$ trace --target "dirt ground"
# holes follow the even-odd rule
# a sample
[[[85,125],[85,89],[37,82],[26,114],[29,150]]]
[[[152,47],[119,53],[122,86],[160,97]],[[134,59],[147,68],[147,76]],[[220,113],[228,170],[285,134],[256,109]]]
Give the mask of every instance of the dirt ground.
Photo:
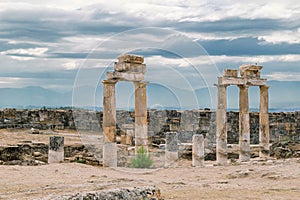
[[[267,160],[253,159],[247,163],[233,163],[226,166],[216,166],[214,161],[205,161],[205,167],[199,168],[191,167],[191,161],[187,160],[180,160],[177,168],[162,168],[149,170],[143,169],[121,168],[105,168],[86,165],[78,163],[66,163],[52,164],[37,166],[15,166],[0,165],[0,199],[51,199],[55,197],[74,194],[84,192],[90,192],[118,188],[130,188],[144,186],[151,186],[156,185],[160,190],[165,199],[271,199],[300,199],[300,159],[292,159],[279,160],[271,159]],[[6,144],[14,144],[23,140],[32,140],[42,142],[49,142],[49,136],[27,134],[24,138],[24,132],[6,131],[2,131],[0,134],[1,145]],[[76,143],[80,141],[75,132],[63,134],[69,134],[70,138],[65,141],[67,142]]]

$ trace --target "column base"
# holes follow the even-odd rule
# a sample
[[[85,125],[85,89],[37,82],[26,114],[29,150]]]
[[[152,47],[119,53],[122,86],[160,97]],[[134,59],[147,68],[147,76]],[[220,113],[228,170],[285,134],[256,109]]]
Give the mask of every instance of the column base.
[[[64,151],[59,151],[49,150],[48,155],[48,162],[49,164],[54,163],[59,163],[64,161]]]
[[[228,160],[227,155],[228,157],[227,150],[227,142],[226,142],[222,140],[217,143],[216,156],[216,160],[218,164],[223,165],[227,164],[228,162]]]
[[[239,152],[239,160],[242,162],[246,162],[250,161],[251,154],[250,149],[250,142],[248,141],[240,141],[239,143],[240,147]]]
[[[270,156],[270,151],[269,144],[260,144],[260,148],[259,155],[260,158],[266,158]]]
[[[111,143],[105,143],[103,146],[103,167],[117,167],[117,144],[113,142]]]
[[[178,152],[175,152],[165,151],[165,167],[177,167],[178,163],[177,162],[179,157],[178,156]]]

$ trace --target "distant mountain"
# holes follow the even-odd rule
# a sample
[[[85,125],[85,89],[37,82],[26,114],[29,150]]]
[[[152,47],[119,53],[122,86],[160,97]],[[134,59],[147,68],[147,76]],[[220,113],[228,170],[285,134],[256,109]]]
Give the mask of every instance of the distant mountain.
[[[102,87],[96,87],[84,86],[76,88],[72,91],[63,93],[35,86],[19,88],[0,88],[0,108],[11,107],[21,108],[30,107],[52,107],[71,106],[73,101],[75,107],[93,108],[95,106],[101,110],[103,98],[102,95],[103,90]],[[148,83],[147,88],[148,108],[165,109],[189,109],[208,108],[215,109],[216,105],[217,92],[216,87],[198,89],[194,91],[182,89],[174,87],[159,85],[160,84]],[[270,108],[277,110],[295,110],[300,108],[300,81],[283,82],[277,81],[268,81],[269,89]],[[117,107],[123,109],[132,109],[134,106],[134,84],[127,82],[121,82],[117,84],[116,91],[116,97]],[[239,105],[239,91],[237,86],[228,87],[228,109],[236,109]],[[259,87],[250,87],[249,94],[250,108],[254,108],[251,110],[257,110],[259,107]]]
[[[29,86],[31,87],[17,88],[0,88],[0,92],[1,96],[0,101],[0,107],[4,108],[7,107],[14,107],[19,108],[31,106],[33,107],[52,106],[67,106],[71,105],[71,99],[64,94],[51,90],[36,86]]]

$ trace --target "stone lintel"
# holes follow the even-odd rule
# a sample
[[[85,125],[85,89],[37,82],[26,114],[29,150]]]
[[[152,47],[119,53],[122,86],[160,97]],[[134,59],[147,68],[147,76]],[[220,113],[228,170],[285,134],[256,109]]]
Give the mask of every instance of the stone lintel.
[[[135,63],[121,62],[116,62],[114,65],[114,70],[120,72],[130,72],[141,73],[145,73],[146,71],[146,65],[144,64]]]
[[[267,80],[265,79],[250,79],[239,77],[219,77],[219,85],[241,85],[258,86],[262,86],[266,85]]]
[[[145,57],[136,55],[128,54],[122,54],[122,55],[118,57],[118,62],[122,62],[135,63],[142,64],[144,62],[144,58]]]
[[[125,81],[138,82],[143,80],[144,78],[144,73],[133,73],[123,72],[119,72],[113,71],[115,72],[107,72],[107,79],[110,80],[116,80]]]

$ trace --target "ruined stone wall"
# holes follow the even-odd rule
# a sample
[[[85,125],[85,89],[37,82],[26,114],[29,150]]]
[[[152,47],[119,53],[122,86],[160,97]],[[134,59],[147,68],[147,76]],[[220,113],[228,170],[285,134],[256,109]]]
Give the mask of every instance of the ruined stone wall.
[[[73,129],[77,128],[85,130],[101,131],[102,127],[102,120],[103,116],[102,112],[96,112],[84,110],[78,110],[74,111],[70,110],[48,109],[22,110],[10,109],[0,110],[0,128],[31,128],[48,129],[52,128],[59,129]],[[215,112],[208,110],[189,110],[185,111],[167,110],[148,110],[148,133],[150,137],[153,136],[163,138],[168,131],[179,131],[179,140],[182,142],[191,142],[192,135],[196,133],[204,134],[206,138],[206,145],[212,145],[215,141]],[[270,121],[270,138],[271,142],[288,140],[295,141],[300,141],[300,111],[296,112],[290,112],[270,113],[269,119]],[[238,142],[238,120],[239,116],[238,112],[227,112],[228,128],[228,143],[234,144]],[[126,111],[117,111],[117,134],[119,135],[126,129],[134,127],[134,113]],[[259,114],[255,112],[250,114],[251,144],[258,144],[259,120]]]

